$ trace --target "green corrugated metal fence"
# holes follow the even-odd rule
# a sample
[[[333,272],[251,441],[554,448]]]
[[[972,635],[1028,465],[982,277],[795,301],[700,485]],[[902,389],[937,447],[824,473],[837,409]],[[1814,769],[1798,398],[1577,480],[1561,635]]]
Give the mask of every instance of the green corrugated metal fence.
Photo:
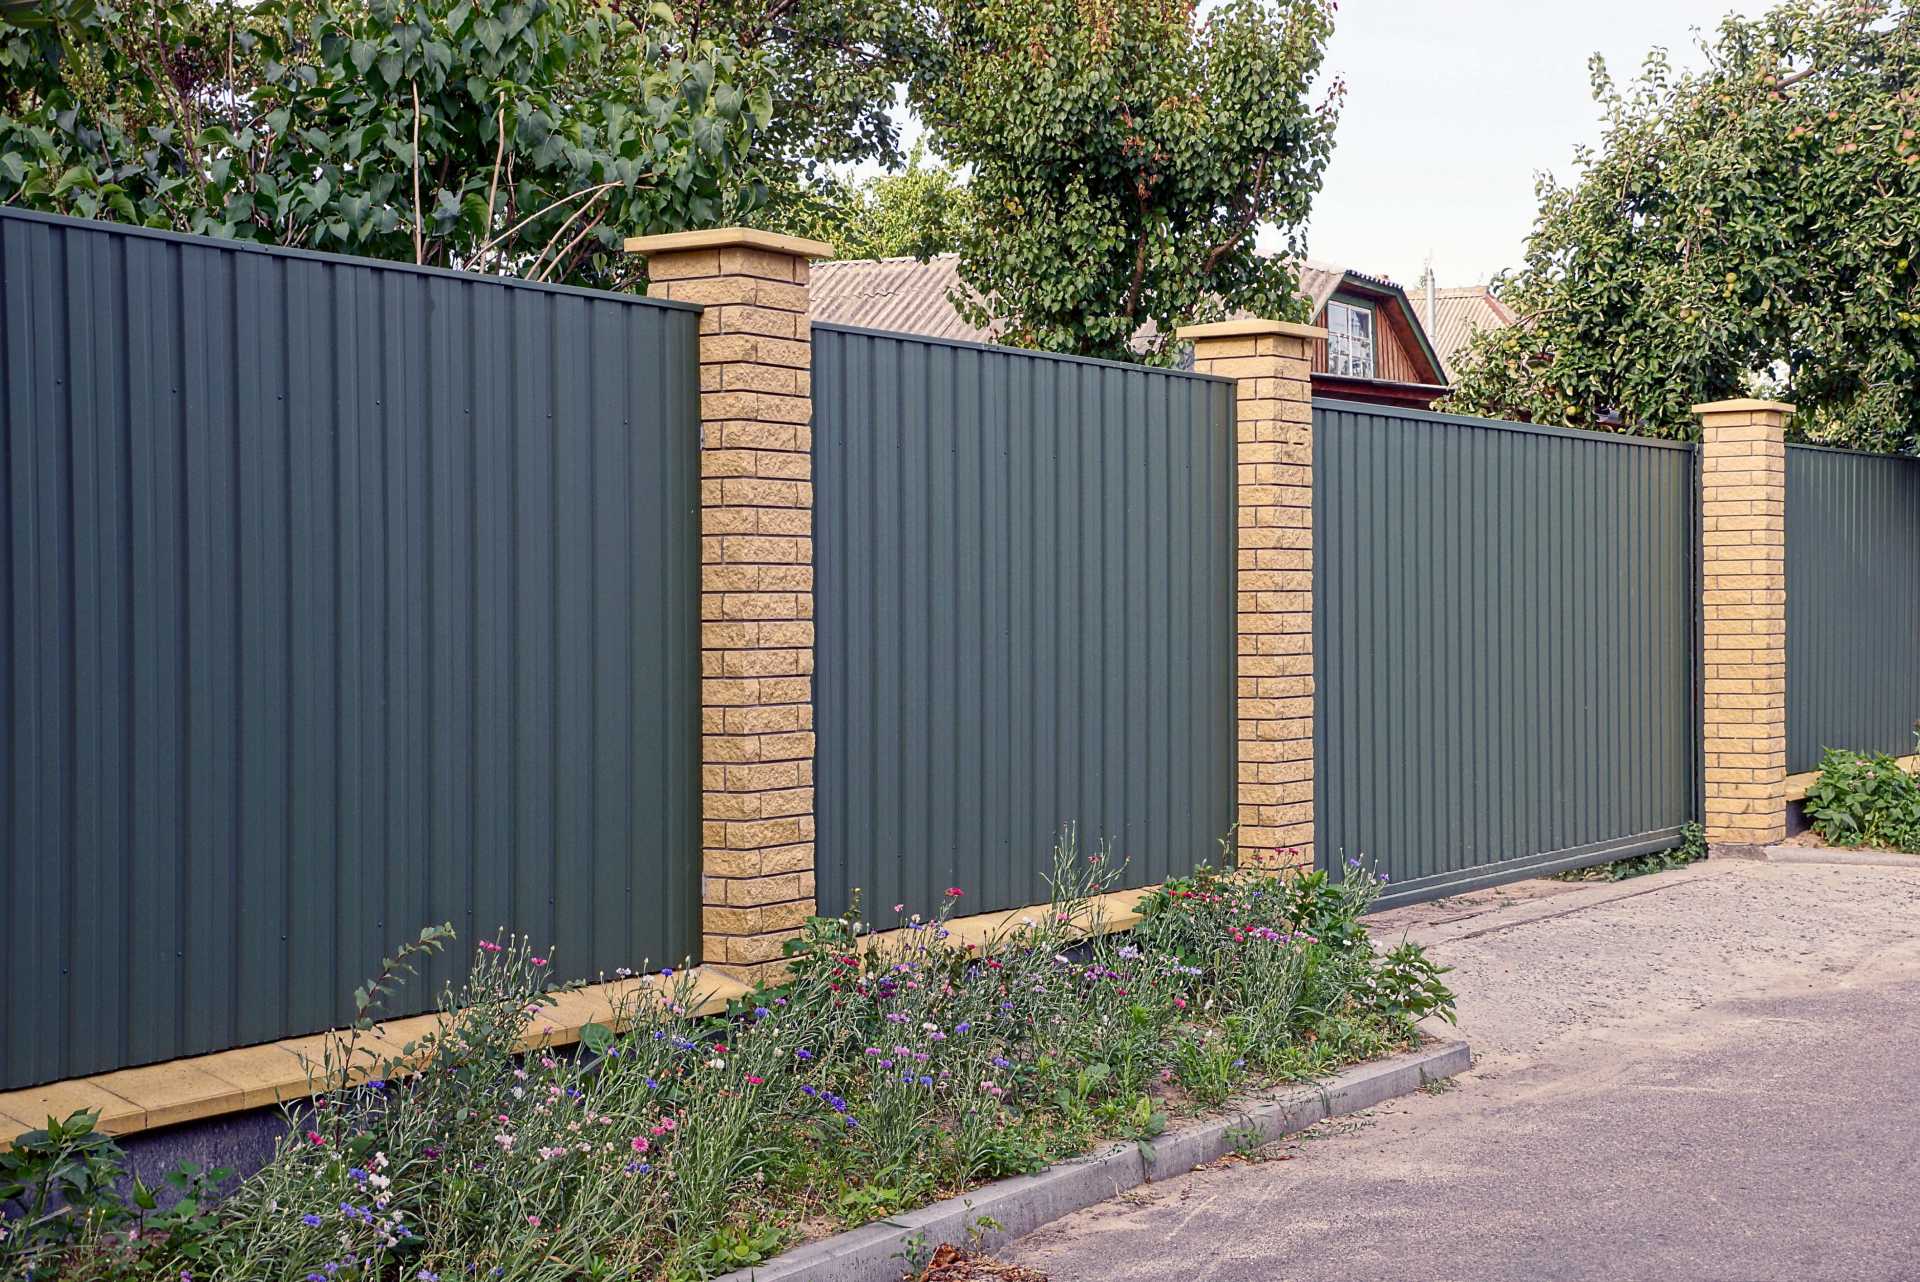
[[[1317,777],[1316,849],[1323,864],[1365,856],[1393,879],[1389,904],[1670,846],[1696,811],[1695,572],[1696,485],[1693,449],[1684,444],[1332,402],[1314,404]]]
[[[1825,747],[1903,755],[1914,751],[1914,720],[1920,716],[1920,460],[1789,445],[1786,464],[1788,772],[1815,770]]]
[[[1077,823],[1083,846],[1109,839],[1139,886],[1213,858],[1233,819],[1233,389],[1229,382],[1186,374],[824,326],[814,326],[818,888],[823,911],[840,911],[856,886],[880,921],[897,901],[926,912],[950,885],[965,889],[965,911],[1044,902],[1050,849],[1061,824]]]
[[[473,937],[504,925],[557,944],[561,970],[576,976],[683,955],[698,944],[696,311],[643,300],[0,212],[0,603],[0,958],[0,1088],[261,1041],[329,1026],[384,952],[428,922],[454,921],[464,942],[429,978],[451,978]],[[426,1009],[434,995],[417,980],[406,1007]]]

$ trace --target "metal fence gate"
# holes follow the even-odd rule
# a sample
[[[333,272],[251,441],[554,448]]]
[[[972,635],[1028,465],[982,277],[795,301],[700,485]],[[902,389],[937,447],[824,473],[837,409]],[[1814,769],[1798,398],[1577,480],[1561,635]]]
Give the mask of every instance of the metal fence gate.
[[[1787,718],[1789,774],[1815,770],[1826,747],[1903,755],[1915,751],[1915,718],[1920,715],[1920,543],[1920,460],[1796,445],[1786,450]]]
[[[1234,508],[1233,385],[1228,381],[1163,370],[821,325],[814,326],[818,894],[823,912],[840,912],[856,887],[880,921],[896,901],[927,912],[950,886],[965,891],[964,912],[1045,902],[1050,850],[1063,824],[1076,824],[1083,848],[1111,840],[1131,885],[1151,884],[1213,858],[1233,818]]]
[[[0,1089],[332,1027],[351,1010],[351,989],[421,925],[452,920],[462,943],[406,992],[408,1011],[428,1008],[478,936],[505,926],[557,944],[557,966],[570,977],[680,957],[698,946],[697,310],[643,300],[0,211],[0,798]]]
[[[1363,857],[1393,879],[1386,903],[1404,902],[1672,846],[1696,811],[1697,703],[1695,672],[1696,472],[1691,445],[1328,401],[1314,405],[1317,797],[1316,850],[1324,866]]]

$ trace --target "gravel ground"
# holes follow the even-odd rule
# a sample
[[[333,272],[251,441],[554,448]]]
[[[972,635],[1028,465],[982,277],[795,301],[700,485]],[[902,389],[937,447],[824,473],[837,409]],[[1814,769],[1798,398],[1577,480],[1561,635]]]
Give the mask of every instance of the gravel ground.
[[[1920,1068],[1920,869],[1717,861],[1621,883],[1534,882],[1381,915],[1376,933],[1422,939],[1453,967],[1462,1027],[1478,1058],[1456,1087],[1329,1123],[1246,1164],[1195,1173],[1080,1213],[1018,1241],[999,1254],[1061,1282],[1359,1280],[1724,1279],[1728,1282],[1920,1280]]]

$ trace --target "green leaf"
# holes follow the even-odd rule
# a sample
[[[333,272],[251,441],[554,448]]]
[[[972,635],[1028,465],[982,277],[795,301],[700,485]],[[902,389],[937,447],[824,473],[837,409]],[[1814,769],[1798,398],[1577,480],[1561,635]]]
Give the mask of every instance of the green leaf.
[[[77,187],[95,185],[95,179],[92,171],[83,165],[74,165],[63,172],[52,188],[51,194],[57,197]]]

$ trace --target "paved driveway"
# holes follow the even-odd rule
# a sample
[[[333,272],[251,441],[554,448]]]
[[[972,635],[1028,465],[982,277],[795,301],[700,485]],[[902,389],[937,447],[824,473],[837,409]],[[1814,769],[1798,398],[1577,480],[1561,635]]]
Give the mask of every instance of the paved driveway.
[[[1390,914],[1384,925],[1430,942],[1449,964],[1478,1063],[1456,1088],[1329,1123],[1249,1164],[1199,1172],[1088,1210],[1026,1237],[997,1254],[1066,1282],[1178,1279],[1183,1282],[1697,1279],[1867,1282],[1920,1279],[1920,870],[1717,862],[1612,885],[1541,882]]]

